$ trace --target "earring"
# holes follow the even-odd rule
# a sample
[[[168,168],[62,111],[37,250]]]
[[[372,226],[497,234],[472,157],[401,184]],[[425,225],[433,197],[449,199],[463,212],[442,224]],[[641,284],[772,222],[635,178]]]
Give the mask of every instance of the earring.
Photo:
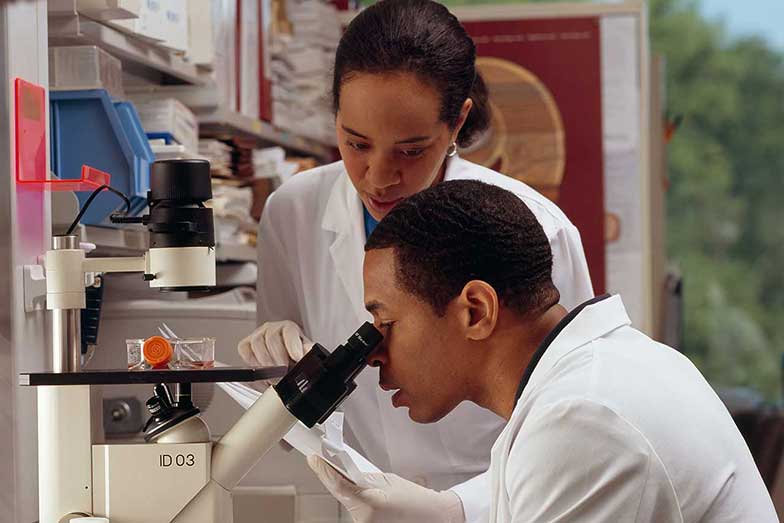
[[[453,142],[449,147],[447,150],[446,156],[451,158],[452,157],[456,155],[457,151],[457,146],[456,142]]]

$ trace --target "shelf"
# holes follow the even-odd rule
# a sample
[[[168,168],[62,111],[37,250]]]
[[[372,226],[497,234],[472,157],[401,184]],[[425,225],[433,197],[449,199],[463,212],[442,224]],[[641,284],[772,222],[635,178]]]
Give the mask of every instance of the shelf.
[[[103,256],[125,256],[140,255],[148,249],[148,234],[146,230],[140,227],[136,228],[116,228],[80,225],[80,237],[82,242],[96,244],[95,254]],[[216,262],[256,262],[256,248],[249,245],[225,245],[219,244],[216,248]]]
[[[240,113],[219,107],[218,97],[215,89],[203,87],[185,86],[128,86],[125,91],[138,100],[158,99],[162,97],[174,97],[195,112],[199,123],[201,135],[227,139],[239,136],[252,140],[260,146],[279,146],[285,149],[316,158],[325,163],[332,161],[334,147],[281,130],[266,122],[246,116]]]
[[[289,150],[317,158],[322,161],[330,161],[332,157],[332,151],[330,147],[276,128],[266,122],[248,117],[239,113],[223,109],[216,109],[208,111],[196,111],[200,127],[200,134],[207,135],[212,135],[219,138],[239,135],[256,141],[261,146],[277,145]]]
[[[195,65],[187,62],[177,54],[146,41],[79,15],[71,13],[49,17],[49,45],[95,45],[105,50],[122,61],[124,69],[144,70],[162,74],[184,83],[195,85],[206,85],[211,82],[209,76],[201,73]]]
[[[20,373],[19,378],[19,385],[24,386],[83,385],[109,385],[175,383],[196,383],[247,382],[272,379],[284,376],[288,368],[281,366],[259,368],[220,367],[205,369],[171,370],[172,369],[135,371],[121,370],[97,370],[61,373],[50,372],[32,373]]]

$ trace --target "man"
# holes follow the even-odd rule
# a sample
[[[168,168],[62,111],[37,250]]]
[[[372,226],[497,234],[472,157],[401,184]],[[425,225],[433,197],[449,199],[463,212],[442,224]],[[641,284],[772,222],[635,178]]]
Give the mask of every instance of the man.
[[[511,193],[496,187],[468,180],[443,183],[405,200],[382,220],[367,242],[364,274],[366,306],[386,338],[370,358],[370,364],[380,367],[380,387],[397,391],[391,400],[396,407],[407,407],[411,419],[422,424],[438,421],[463,401],[471,401],[509,420],[491,453],[492,499],[491,522],[777,522],[772,503],[747,447],[726,409],[696,368],[684,356],[633,329],[619,296],[595,298],[569,312],[559,305],[559,294],[551,279],[552,257],[546,236],[528,208]],[[416,520],[417,508],[427,497],[408,486],[396,490],[400,478],[390,474],[369,475],[367,480],[378,488],[362,488],[352,484],[319,458],[309,457],[309,463],[321,480],[358,521]]]

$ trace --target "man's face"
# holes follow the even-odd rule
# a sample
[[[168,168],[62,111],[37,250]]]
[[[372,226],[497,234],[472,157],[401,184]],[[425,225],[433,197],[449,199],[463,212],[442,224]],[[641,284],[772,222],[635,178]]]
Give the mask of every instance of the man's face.
[[[366,252],[364,267],[364,285],[366,306],[373,316],[375,325],[384,335],[384,340],[368,359],[371,365],[380,367],[380,386],[386,390],[397,390],[392,399],[394,407],[408,407],[410,419],[420,423],[430,423],[440,420],[466,398],[467,380],[471,371],[471,364],[466,352],[466,343],[459,320],[459,311],[451,303],[443,317],[439,317],[430,305],[399,287],[396,274],[396,257],[393,249],[379,249]]]

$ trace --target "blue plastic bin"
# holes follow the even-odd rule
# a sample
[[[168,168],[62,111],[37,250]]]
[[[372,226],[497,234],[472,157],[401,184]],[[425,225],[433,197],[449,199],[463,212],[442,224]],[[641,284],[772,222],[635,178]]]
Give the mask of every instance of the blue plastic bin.
[[[135,109],[130,102],[114,102],[104,89],[73,91],[50,91],[51,145],[51,168],[60,178],[79,178],[82,164],[86,164],[111,174],[111,186],[130,197],[133,213],[137,214],[144,209],[149,185],[149,166],[155,159]],[[116,195],[106,192],[94,200],[80,223],[92,225],[115,226],[109,222],[109,215],[125,205]],[[77,194],[81,206],[88,197],[89,193],[81,192]]]

